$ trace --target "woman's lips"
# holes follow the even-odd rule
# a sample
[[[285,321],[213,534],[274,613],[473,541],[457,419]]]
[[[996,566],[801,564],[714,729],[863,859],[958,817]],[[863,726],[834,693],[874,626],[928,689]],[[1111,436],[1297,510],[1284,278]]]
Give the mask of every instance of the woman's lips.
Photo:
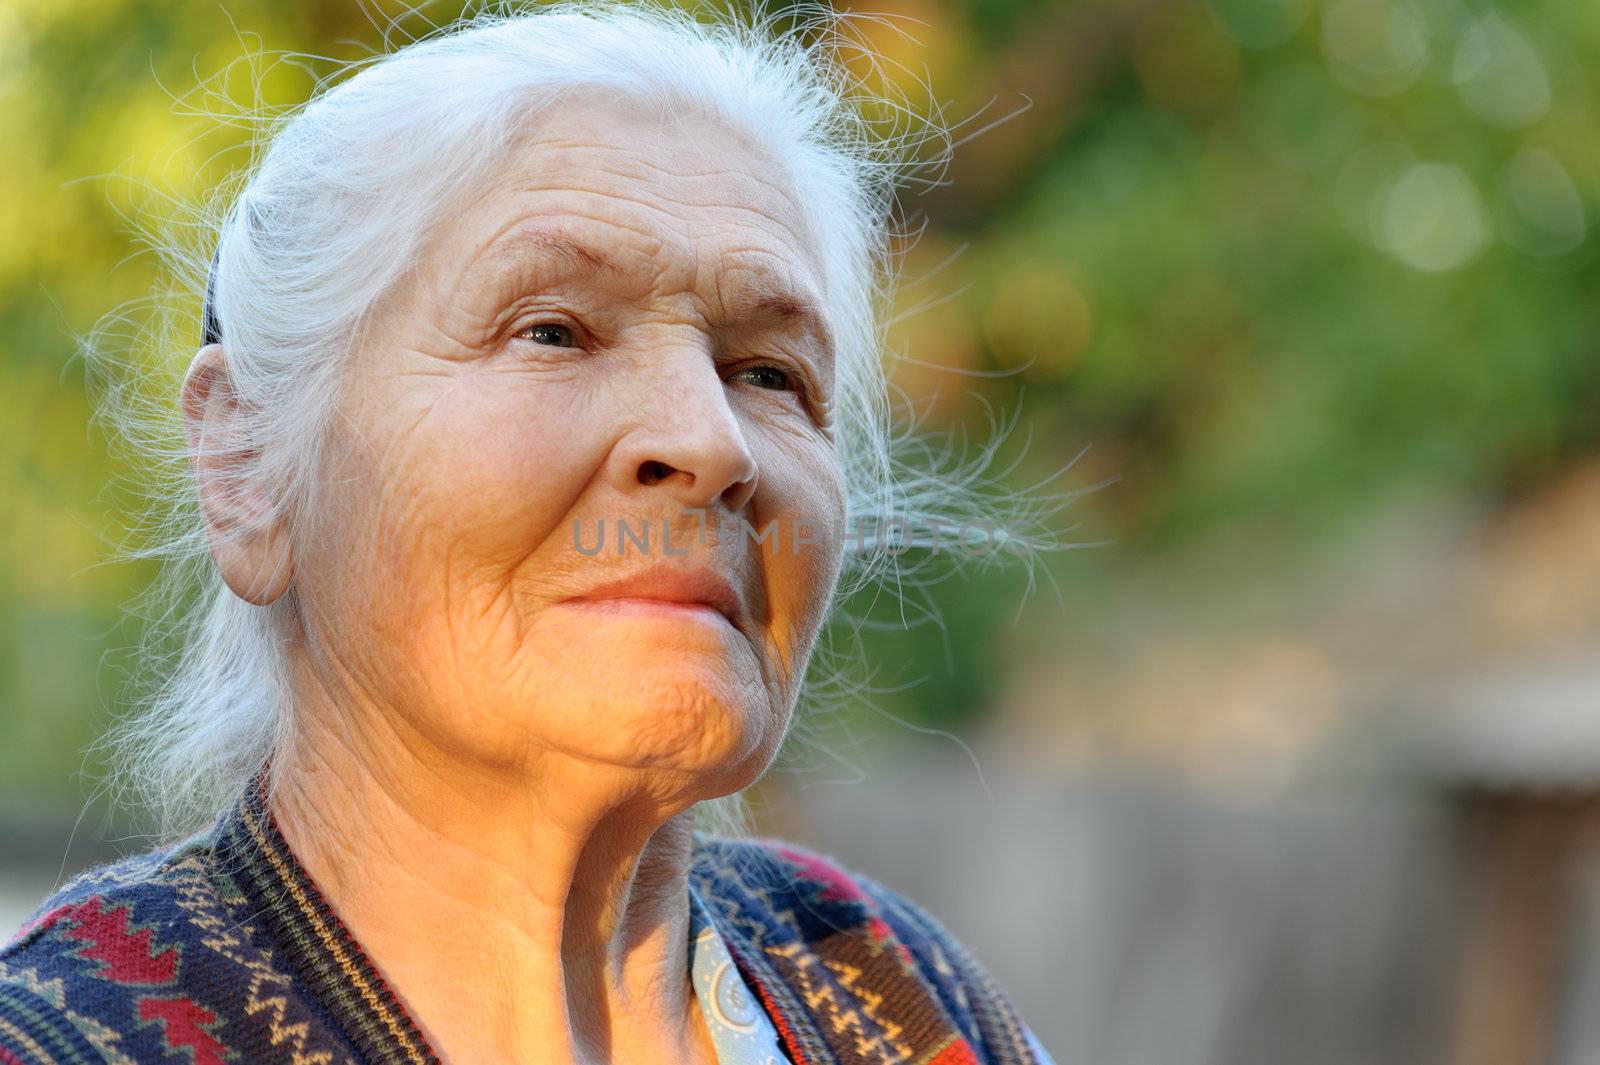
[[[625,578],[602,583],[567,601],[614,612],[684,618],[711,616],[737,628],[743,615],[743,603],[734,585],[712,569],[656,566],[635,573]]]
[[[675,601],[637,596],[617,596],[600,598],[578,598],[565,601],[569,604],[598,612],[620,615],[650,617],[681,621],[702,621],[723,625],[732,624],[720,611],[705,603]]]

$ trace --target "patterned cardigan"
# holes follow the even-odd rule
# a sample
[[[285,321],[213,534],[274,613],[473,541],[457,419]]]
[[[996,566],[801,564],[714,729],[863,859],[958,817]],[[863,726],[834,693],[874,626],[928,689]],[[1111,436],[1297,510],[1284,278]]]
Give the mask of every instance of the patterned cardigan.
[[[211,830],[167,849],[130,857],[83,874],[49,897],[0,954],[0,1065],[80,1065],[275,1063],[290,1065],[426,1065],[440,1061],[408,1013],[288,847],[254,786]],[[696,833],[691,879],[744,978],[774,1023],[785,1052],[795,1065],[1047,1065],[1049,1060],[991,977],[937,921],[908,899],[811,851],[772,839],[739,840]]]

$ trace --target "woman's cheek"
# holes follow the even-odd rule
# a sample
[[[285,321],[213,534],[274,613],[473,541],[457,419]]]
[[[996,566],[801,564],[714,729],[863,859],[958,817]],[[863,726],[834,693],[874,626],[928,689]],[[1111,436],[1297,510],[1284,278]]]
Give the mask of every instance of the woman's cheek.
[[[831,575],[837,576],[843,544],[846,497],[843,474],[832,447],[820,442],[789,458],[787,468],[798,473],[794,488],[796,523],[803,526],[807,545],[803,550],[804,565],[813,581]]]
[[[835,493],[821,471],[827,467],[791,467],[812,470],[818,477],[794,485],[781,520],[783,531],[780,549],[762,559],[768,570],[773,602],[771,637],[786,672],[799,669],[801,661],[808,654],[822,625],[840,569],[842,545],[842,495]]]
[[[559,528],[563,517],[588,481],[595,464],[588,452],[599,433],[582,427],[584,420],[557,392],[536,382],[478,381],[470,392],[460,387],[436,405],[427,423],[428,437],[408,449],[420,462],[407,479],[426,502],[426,520],[451,532],[452,549],[482,553],[485,561],[521,559]]]

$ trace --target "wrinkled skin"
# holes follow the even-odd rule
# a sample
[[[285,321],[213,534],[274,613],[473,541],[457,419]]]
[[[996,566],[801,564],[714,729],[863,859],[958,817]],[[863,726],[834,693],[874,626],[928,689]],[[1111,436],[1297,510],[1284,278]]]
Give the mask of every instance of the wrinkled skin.
[[[706,117],[585,93],[537,120],[487,192],[445,217],[412,272],[380,304],[342,387],[314,508],[294,518],[251,525],[247,495],[221,489],[235,471],[222,460],[196,463],[216,560],[232,589],[259,604],[294,591],[303,632],[291,648],[297,739],[279,758],[277,813],[286,836],[443,1055],[456,1062],[710,1062],[712,1050],[686,975],[687,873],[692,805],[752,783],[775,756],[839,571],[844,489],[832,438],[833,338],[817,307],[825,289],[820,254],[781,172],[750,140]],[[736,622],[602,611],[562,600],[656,561],[713,568],[736,587],[746,607]],[[203,348],[184,386],[192,439],[224,423],[232,411],[224,349]],[[650,550],[617,550],[618,521],[652,528]],[[776,540],[758,544],[740,526],[776,524]]]

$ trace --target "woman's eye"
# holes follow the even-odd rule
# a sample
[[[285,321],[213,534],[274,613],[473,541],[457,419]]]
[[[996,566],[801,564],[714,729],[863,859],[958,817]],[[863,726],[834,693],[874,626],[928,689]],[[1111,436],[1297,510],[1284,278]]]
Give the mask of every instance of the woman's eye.
[[[734,376],[748,377],[757,382],[759,387],[777,390],[782,390],[791,388],[793,384],[788,373],[778,367],[765,365],[750,368],[739,372]]]
[[[527,337],[542,345],[562,347],[571,347],[576,345],[572,329],[562,325],[549,323],[541,323],[524,329],[516,335]]]

